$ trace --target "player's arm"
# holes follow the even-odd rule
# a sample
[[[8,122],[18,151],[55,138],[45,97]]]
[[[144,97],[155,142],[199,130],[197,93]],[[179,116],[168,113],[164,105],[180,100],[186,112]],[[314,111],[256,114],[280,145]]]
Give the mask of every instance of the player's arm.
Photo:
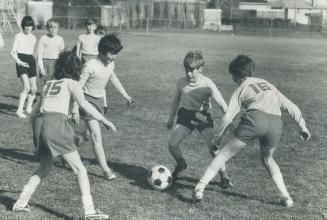
[[[61,36],[60,40],[59,53],[60,53],[64,52],[65,48],[65,46],[63,38]]]
[[[127,101],[129,103],[131,103],[132,99],[128,94],[120,82],[118,78],[114,72],[113,72],[110,77],[110,81],[112,84],[118,91]]]
[[[41,75],[44,76],[46,73],[45,72],[43,60],[43,37],[41,37],[38,43],[37,51],[37,55],[38,67],[39,65]]]
[[[77,57],[81,60],[81,49],[80,51],[81,47],[81,42],[80,37],[79,35],[78,40],[76,44],[76,53]]]
[[[17,64],[18,65],[26,67],[30,66],[25,62],[24,62],[19,59],[17,54],[18,46],[17,38],[15,37],[12,49],[10,53],[13,58]]]
[[[212,97],[218,105],[223,113],[225,114],[227,110],[227,106],[228,107],[225,101],[220,92],[214,83],[210,80],[209,83],[209,85],[212,91]]]
[[[83,91],[81,87],[77,84],[71,84],[71,90],[73,98],[78,104],[81,108],[82,108],[89,114],[97,120],[103,123],[107,128],[111,128],[114,132],[117,132],[116,128],[113,123],[105,118],[102,114],[98,112],[96,108],[95,108],[85,99]]]
[[[311,135],[306,126],[305,120],[303,119],[302,114],[300,110],[297,105],[296,105],[292,102],[285,96],[276,88],[273,88],[276,90],[279,100],[280,106],[283,110],[287,111],[290,116],[297,122],[300,129],[300,131],[299,131],[301,139],[306,140],[310,139]]]
[[[181,96],[181,91],[178,85],[177,86],[177,87],[173,100],[170,113],[168,120],[166,124],[166,127],[169,129],[171,129],[173,125],[175,116],[177,112],[177,110],[180,104]]]

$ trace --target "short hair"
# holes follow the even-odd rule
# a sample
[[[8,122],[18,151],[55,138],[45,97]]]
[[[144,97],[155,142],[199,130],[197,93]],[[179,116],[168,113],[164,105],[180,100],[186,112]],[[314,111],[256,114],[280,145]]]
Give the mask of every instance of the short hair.
[[[59,23],[56,19],[53,18],[49,19],[46,23],[46,29],[49,30],[50,26],[53,24],[57,24],[59,27]]]
[[[26,26],[32,26],[34,31],[35,27],[35,26],[33,18],[30,16],[24,16],[21,22],[21,26],[22,30],[24,30]]]
[[[99,56],[102,61],[106,60],[104,58],[107,54],[109,52],[112,54],[117,54],[124,48],[122,47],[120,39],[115,35],[117,34],[109,34],[105,36],[99,41],[98,48]]]
[[[60,54],[58,59],[55,64],[55,70],[53,76],[55,79],[59,80],[65,78],[67,78],[72,79],[77,81],[80,79],[80,75],[81,65],[80,61],[75,53],[69,51],[65,51]]]
[[[235,77],[241,79],[243,78],[252,76],[253,72],[255,68],[255,64],[253,60],[249,57],[245,55],[239,55],[230,63],[229,67],[229,71],[231,75],[232,74],[234,79]]]
[[[185,68],[189,68],[193,70],[195,69],[199,69],[199,68],[204,66],[204,59],[201,51],[197,50],[190,50],[185,56],[183,63]]]
[[[95,31],[95,34],[99,35],[98,34],[106,35],[106,30],[104,26],[101,25],[97,26],[97,27]]]
[[[97,20],[94,18],[87,18],[85,22],[85,26],[92,24],[97,24]]]

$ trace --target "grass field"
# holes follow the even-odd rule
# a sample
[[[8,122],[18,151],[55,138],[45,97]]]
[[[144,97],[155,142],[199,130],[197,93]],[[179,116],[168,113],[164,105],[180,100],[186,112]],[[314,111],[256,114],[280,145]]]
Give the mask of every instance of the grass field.
[[[109,182],[102,178],[102,173],[94,158],[90,142],[84,143],[79,149],[84,163],[88,171],[95,205],[110,214],[111,218],[116,220],[139,219],[252,219],[327,219],[327,160],[326,155],[327,111],[327,71],[327,41],[325,37],[304,38],[298,37],[294,38],[282,37],[271,38],[251,36],[234,36],[205,33],[148,33],[127,32],[119,34],[125,48],[116,59],[116,72],[124,86],[134,100],[134,104],[128,107],[124,100],[112,86],[107,86],[107,93],[110,110],[109,116],[118,129],[118,135],[103,129],[103,140],[108,163],[119,176],[116,180]],[[202,175],[210,160],[205,144],[196,132],[185,141],[181,146],[189,167],[183,174],[182,180],[165,192],[153,191],[146,182],[147,170],[158,164],[162,164],[173,170],[175,164],[168,151],[167,142],[170,132],[165,127],[174,93],[176,80],[184,74],[182,60],[189,49],[202,49],[206,63],[203,73],[214,80],[227,102],[236,86],[228,73],[228,64],[238,54],[248,54],[256,61],[256,75],[271,82],[283,93],[298,105],[307,121],[307,125],[312,134],[312,139],[308,142],[301,142],[297,134],[297,127],[290,117],[284,114],[284,131],[278,148],[275,153],[275,157],[281,168],[288,188],[295,202],[295,207],[287,209],[279,205],[277,191],[260,162],[258,145],[248,146],[228,163],[228,170],[235,186],[232,190],[221,190],[218,177],[207,188],[203,203],[195,205],[191,203],[191,195],[197,181]],[[71,170],[55,163],[54,169],[41,185],[30,201],[32,213],[11,213],[11,207],[23,186],[38,165],[33,155],[32,132],[28,120],[20,119],[14,116],[18,101],[18,95],[22,87],[16,76],[14,63],[9,54],[12,45],[13,34],[4,34],[6,46],[0,51],[0,124],[0,165],[1,169],[0,188],[0,219],[81,219],[83,214],[76,178]],[[80,32],[64,32],[60,33],[64,38],[67,47],[72,47]],[[214,104],[213,113],[216,124],[222,115]],[[35,33],[38,37],[45,32],[39,31]]]

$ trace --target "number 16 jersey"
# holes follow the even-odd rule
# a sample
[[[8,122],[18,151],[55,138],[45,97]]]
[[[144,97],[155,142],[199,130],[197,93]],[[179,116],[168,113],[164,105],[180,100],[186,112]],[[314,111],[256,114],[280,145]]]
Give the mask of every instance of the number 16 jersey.
[[[288,99],[281,93],[279,92],[277,88],[267,81],[263,79],[252,77],[248,77],[234,92],[232,96],[226,113],[224,117],[224,120],[231,122],[240,110],[242,106],[246,110],[259,110],[269,114],[281,116],[281,109],[286,110],[291,116],[291,117],[301,125],[301,124],[305,123],[303,119],[300,111],[298,107]]]

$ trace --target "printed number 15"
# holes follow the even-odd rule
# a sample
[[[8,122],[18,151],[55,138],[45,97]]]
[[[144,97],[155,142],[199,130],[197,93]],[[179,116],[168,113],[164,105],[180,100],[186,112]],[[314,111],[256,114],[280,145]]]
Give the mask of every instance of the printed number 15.
[[[60,84],[64,81],[57,81],[55,82],[47,82],[46,87],[46,89],[45,89],[43,94],[44,96],[49,95],[55,95],[59,94],[61,90],[61,86],[58,84]]]
[[[271,89],[267,84],[268,83],[263,82],[261,83],[252,84],[248,85],[254,90],[254,92],[258,94],[259,93],[262,91],[272,90]]]

